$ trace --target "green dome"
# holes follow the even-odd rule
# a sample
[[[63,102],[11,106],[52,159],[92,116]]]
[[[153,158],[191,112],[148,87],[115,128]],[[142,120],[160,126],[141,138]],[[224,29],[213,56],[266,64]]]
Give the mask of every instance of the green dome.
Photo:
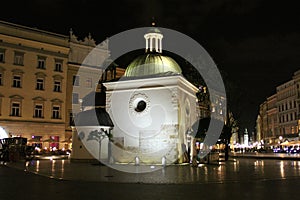
[[[182,72],[180,67],[175,60],[167,56],[164,56],[160,54],[156,54],[150,53],[139,56],[130,63],[126,69],[125,74],[126,77],[146,76],[151,75],[160,74],[164,73],[169,72],[177,74],[181,74],[181,72]]]

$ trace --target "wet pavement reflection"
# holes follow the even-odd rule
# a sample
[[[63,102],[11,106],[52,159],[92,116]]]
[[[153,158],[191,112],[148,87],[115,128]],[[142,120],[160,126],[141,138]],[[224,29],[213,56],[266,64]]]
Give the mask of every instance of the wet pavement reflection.
[[[196,183],[200,184],[209,183],[238,182],[273,180],[300,178],[300,161],[278,160],[261,160],[237,158],[239,159],[232,159],[223,164],[202,164],[197,167],[192,167],[189,165],[171,165],[149,173],[130,173],[118,171],[109,167],[90,163],[74,163],[69,160],[35,160],[24,163],[19,162],[15,163],[9,163],[8,166],[20,169],[47,177],[66,180],[75,180],[90,181],[113,182],[136,183]],[[136,171],[142,171],[141,168],[152,167],[156,166],[130,166],[131,167],[136,169]]]

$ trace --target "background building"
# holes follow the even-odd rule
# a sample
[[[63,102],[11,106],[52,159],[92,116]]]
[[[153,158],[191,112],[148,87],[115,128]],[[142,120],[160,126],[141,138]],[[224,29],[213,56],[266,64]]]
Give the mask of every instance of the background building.
[[[46,146],[59,148],[59,141],[65,139],[65,128],[66,118],[65,114],[66,94],[67,68],[69,50],[68,37],[61,35],[5,22],[1,21],[0,26],[0,87],[1,108],[0,125],[12,136],[20,136],[28,138],[28,141],[36,143],[37,146],[42,146],[42,141],[47,142]]]
[[[71,128],[73,116],[81,110],[81,106],[82,98],[90,92],[92,87],[99,82],[99,79],[91,78],[95,66],[81,66],[84,60],[91,50],[97,46],[98,58],[103,61],[109,57],[108,41],[103,42],[101,45],[97,45],[90,35],[81,41],[74,34],[71,29],[70,35],[62,35],[20,25],[14,24],[8,22],[0,21],[0,125],[11,136],[19,136],[26,137],[30,145],[50,148],[71,148],[72,132]],[[121,76],[125,71],[116,67],[114,76]],[[79,67],[87,69],[85,73],[81,73],[80,77],[76,75]],[[110,71],[104,74],[105,80],[109,80],[112,76]],[[80,87],[80,93],[76,89]]]
[[[257,125],[259,132],[257,132],[257,137],[263,139],[267,144],[271,145],[278,144],[278,142],[291,141],[295,140],[299,140],[299,123],[300,101],[299,103],[300,93],[299,87],[300,81],[300,70],[295,72],[291,80],[277,87],[276,88],[276,92],[273,96],[268,97],[266,101],[260,105],[259,116],[257,121]]]

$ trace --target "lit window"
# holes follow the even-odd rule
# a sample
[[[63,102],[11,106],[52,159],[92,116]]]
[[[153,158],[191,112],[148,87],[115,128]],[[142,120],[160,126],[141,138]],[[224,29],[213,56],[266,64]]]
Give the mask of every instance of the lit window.
[[[74,104],[78,104],[79,102],[79,97],[78,93],[72,93],[72,103]]]
[[[12,102],[11,107],[11,116],[20,116],[20,103],[18,102]]]
[[[13,78],[13,83],[12,87],[21,88],[21,76],[17,75],[14,75]]]
[[[23,65],[24,59],[24,53],[22,52],[15,52],[14,59],[14,64],[17,65]]]
[[[54,92],[61,92],[61,81],[55,80],[54,83]]]
[[[39,69],[45,69],[46,67],[46,57],[40,56],[38,56],[38,60],[37,67]]]
[[[60,119],[60,106],[54,105],[52,108],[52,118],[55,119]]]
[[[79,86],[79,76],[75,76],[74,74],[73,79],[73,86]]]
[[[36,106],[35,104],[34,113],[34,117],[39,118],[43,118],[43,105],[39,104],[37,104]]]
[[[36,81],[36,90],[44,90],[44,79],[42,78],[38,78]]]

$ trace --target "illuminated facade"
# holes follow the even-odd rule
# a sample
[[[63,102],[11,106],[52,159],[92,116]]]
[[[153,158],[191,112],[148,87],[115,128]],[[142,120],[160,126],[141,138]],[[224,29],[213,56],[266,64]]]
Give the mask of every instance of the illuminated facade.
[[[193,146],[187,133],[198,118],[198,113],[196,93],[198,89],[184,78],[181,73],[181,69],[177,63],[170,57],[162,55],[162,41],[163,35],[157,28],[153,27],[145,34],[146,44],[146,53],[133,60],[126,69],[124,77],[117,82],[108,82],[104,84],[107,89],[106,96],[106,109],[112,119],[114,126],[112,132],[114,139],[118,145],[114,145],[112,149],[112,157],[115,162],[129,163],[138,157],[140,163],[156,163],[161,164],[164,159],[168,162],[186,162],[190,158],[184,158],[189,149],[193,152]]]
[[[300,71],[296,71],[293,76],[292,80],[282,84],[276,88],[276,93],[268,98],[264,103],[260,105],[259,116],[257,122],[257,126],[259,130],[259,138],[263,139],[268,144],[276,144],[285,140],[299,140],[299,119],[300,107],[299,105],[300,91],[299,87],[300,83]],[[279,141],[280,136],[282,136],[282,141]]]
[[[42,139],[52,139],[53,143],[44,145],[50,146],[58,148],[63,146],[58,142],[65,139],[65,130],[66,116],[65,116],[67,68],[69,50],[68,37],[61,35],[23,26],[0,21],[0,75],[1,79],[0,83],[0,126],[4,128],[9,135],[26,137],[30,141],[35,141],[40,147],[42,144]]]
[[[92,85],[97,84],[99,80],[92,77],[93,70],[93,66],[83,66],[87,69],[85,73],[81,73],[81,77],[76,76],[78,69],[89,52],[96,46],[95,42],[90,35],[82,41],[78,39],[71,30],[69,36],[49,32],[37,29],[1,21],[0,22],[0,125],[11,136],[19,136],[26,137],[29,143],[41,147],[71,148],[72,138],[72,131],[71,127],[74,115],[81,110],[81,99],[88,94],[91,90]],[[102,60],[109,56],[108,43],[103,42],[104,45],[99,48],[99,54]],[[125,72],[121,69],[116,69],[116,76],[120,76]],[[79,93],[77,88],[81,88]]]

